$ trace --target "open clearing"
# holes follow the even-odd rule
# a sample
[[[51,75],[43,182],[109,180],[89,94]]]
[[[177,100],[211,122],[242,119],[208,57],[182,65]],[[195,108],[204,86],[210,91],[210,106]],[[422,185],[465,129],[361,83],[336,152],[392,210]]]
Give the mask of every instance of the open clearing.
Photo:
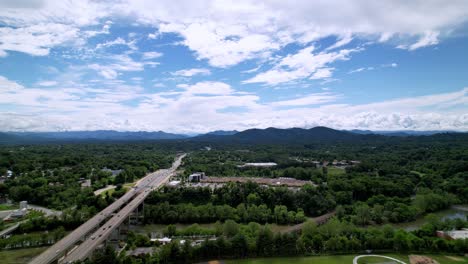
[[[271,258],[246,259],[244,260],[227,260],[222,263],[230,264],[281,264],[285,263],[304,264],[352,264],[354,258],[358,255],[334,255],[332,256],[324,256],[302,257]],[[442,264],[453,264],[468,263],[468,257],[456,256],[430,255],[425,255],[437,261]],[[377,257],[367,257],[359,259],[358,264],[396,263],[390,260]],[[409,259],[408,255],[398,254],[383,254],[383,255],[395,258],[409,264]]]
[[[0,250],[0,262],[3,264],[20,264],[27,263],[34,257],[42,252],[47,248],[45,247],[40,247],[38,248],[27,248],[23,249],[5,250]]]

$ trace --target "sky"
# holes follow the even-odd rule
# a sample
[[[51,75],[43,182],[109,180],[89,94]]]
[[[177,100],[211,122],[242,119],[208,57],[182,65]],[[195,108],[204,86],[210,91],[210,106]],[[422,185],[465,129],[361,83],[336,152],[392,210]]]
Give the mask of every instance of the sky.
[[[301,1],[262,1],[230,0],[220,1],[148,0],[110,1],[0,0],[0,131],[72,131],[83,130],[162,131],[177,133],[201,133],[217,130],[238,130],[273,127],[281,128],[326,126],[337,129],[396,130],[445,130],[468,131],[468,1],[460,0],[389,1],[353,0]]]

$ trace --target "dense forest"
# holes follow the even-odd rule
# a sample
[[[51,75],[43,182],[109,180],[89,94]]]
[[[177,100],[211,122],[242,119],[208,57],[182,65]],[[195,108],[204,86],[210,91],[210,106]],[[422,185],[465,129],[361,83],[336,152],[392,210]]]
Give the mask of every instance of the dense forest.
[[[117,256],[114,251],[110,248],[98,252],[90,259],[83,262],[91,264],[118,263],[126,264],[141,263],[147,264],[170,263],[191,263],[203,260],[256,257],[289,256],[327,254],[335,254],[356,253],[369,250],[375,253],[393,251],[402,253],[403,252],[438,253],[442,252],[462,254],[468,250],[468,240],[447,240],[433,236],[434,230],[448,230],[468,225],[468,222],[460,219],[441,221],[430,215],[427,223],[419,230],[411,232],[396,230],[389,225],[379,228],[364,228],[358,227],[349,222],[333,219],[325,224],[318,226],[310,221],[305,223],[301,233],[274,233],[268,225],[260,225],[256,223],[241,225],[231,220],[226,221],[223,225],[218,225],[213,232],[219,236],[216,240],[205,239],[199,246],[193,246],[189,243],[181,244],[177,241],[157,248],[152,255],[144,255],[137,257],[132,257],[123,255]],[[159,246],[151,242],[146,235],[131,234],[127,242],[129,247]],[[181,231],[173,230],[175,234]]]
[[[288,188],[283,186],[267,187],[252,182],[242,183],[230,183],[218,188],[166,187],[151,193],[145,202],[143,222],[167,224],[182,223],[219,223],[226,232],[204,230],[203,233],[219,235],[217,241],[207,240],[199,246],[192,247],[173,244],[162,247],[155,257],[146,259],[142,263],[184,263],[188,257],[191,261],[221,257],[238,257],[356,252],[365,249],[406,251],[457,252],[466,251],[466,242],[440,240],[434,236],[434,230],[468,226],[465,221],[443,223],[432,220],[432,225],[413,232],[398,231],[384,226],[385,224],[406,222],[453,205],[468,202],[468,137],[464,134],[443,134],[431,136],[407,137],[372,137],[368,140],[310,142],[303,144],[251,144],[216,141],[188,140],[105,143],[0,146],[0,176],[11,170],[11,177],[3,177],[4,183],[0,183],[0,195],[16,202],[26,200],[30,203],[64,211],[61,217],[49,218],[39,216],[21,225],[18,232],[1,245],[5,248],[23,247],[29,245],[45,245],[56,240],[95,214],[125,192],[123,184],[132,182],[151,171],[170,166],[177,152],[189,153],[181,167],[182,178],[201,170],[209,176],[266,177],[270,178],[287,177],[312,181],[302,187]],[[303,233],[279,234],[271,232],[268,224],[292,225],[305,222]],[[314,227],[307,218],[323,215],[335,211],[337,216],[325,225]],[[95,196],[93,191],[109,184],[118,185],[112,194]],[[276,162],[277,166],[265,168],[238,166],[250,162]],[[112,252],[97,253],[96,264],[100,255],[110,259]],[[91,187],[80,186],[84,179],[91,179]],[[147,245],[147,239],[137,236],[139,245]],[[182,234],[195,231],[173,230],[169,234]],[[332,161],[346,161],[346,166],[334,166]],[[133,263],[133,259],[121,257],[122,263]],[[116,176],[104,168],[120,171]],[[51,231],[47,236],[36,234],[47,230]]]
[[[126,182],[131,182],[143,176],[148,172],[162,168],[169,167],[173,160],[175,152],[165,148],[158,144],[102,144],[75,144],[53,145],[5,146],[0,148],[0,175],[5,175],[7,170],[12,171],[12,176],[3,183],[0,183],[0,197],[7,196],[14,201],[26,200],[30,203],[56,209],[63,209],[75,206],[81,207],[86,206],[102,209],[113,199],[100,199],[93,194],[93,190],[104,187],[109,184],[122,184]],[[92,186],[88,188],[81,188],[81,182],[86,179],[90,179]],[[103,170],[104,168],[123,171],[119,174],[113,177],[110,172]]]

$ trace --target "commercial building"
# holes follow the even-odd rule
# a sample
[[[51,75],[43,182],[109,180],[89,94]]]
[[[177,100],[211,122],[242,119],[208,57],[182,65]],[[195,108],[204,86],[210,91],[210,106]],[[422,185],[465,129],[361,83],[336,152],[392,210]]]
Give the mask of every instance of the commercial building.
[[[203,172],[198,172],[194,173],[190,175],[189,176],[188,181],[191,182],[199,182],[205,177],[205,173]]]

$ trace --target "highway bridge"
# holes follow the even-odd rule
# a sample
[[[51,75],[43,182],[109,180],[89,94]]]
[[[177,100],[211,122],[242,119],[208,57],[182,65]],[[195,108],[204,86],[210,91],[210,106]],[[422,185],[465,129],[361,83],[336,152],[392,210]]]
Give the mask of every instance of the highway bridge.
[[[137,182],[133,188],[120,198],[63,238],[31,261],[30,264],[46,264],[58,262],[61,263],[70,263],[76,261],[85,259],[90,256],[97,246],[104,242],[115,229],[120,226],[125,219],[142,203],[151,191],[158,188],[168,181],[175,171],[180,165],[182,160],[185,156],[185,154],[176,158],[171,168],[159,170],[149,174]],[[82,243],[76,246],[81,241]]]

